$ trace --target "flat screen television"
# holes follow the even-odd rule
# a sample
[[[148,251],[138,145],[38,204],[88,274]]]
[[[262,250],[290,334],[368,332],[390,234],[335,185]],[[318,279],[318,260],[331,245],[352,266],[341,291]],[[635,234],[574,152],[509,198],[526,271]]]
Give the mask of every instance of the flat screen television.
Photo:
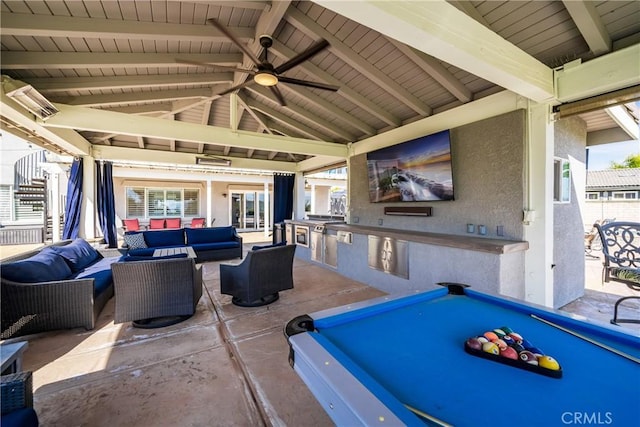
[[[450,131],[446,130],[438,133],[422,137],[392,146],[367,153],[367,163],[370,201],[375,203],[380,202],[404,202],[454,200],[450,139]]]

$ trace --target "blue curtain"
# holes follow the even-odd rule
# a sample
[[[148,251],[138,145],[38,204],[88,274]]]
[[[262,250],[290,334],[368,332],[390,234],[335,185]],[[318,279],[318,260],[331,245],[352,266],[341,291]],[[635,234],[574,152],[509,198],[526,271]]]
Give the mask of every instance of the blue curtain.
[[[65,220],[62,237],[64,239],[74,239],[78,237],[79,230],[83,195],[82,187],[83,181],[83,159],[75,159],[71,167],[67,190],[67,196],[65,208]]]
[[[274,176],[274,219],[273,217],[274,224],[280,223],[288,219],[292,219],[293,207],[293,194],[295,179],[295,175],[291,174],[278,174],[277,172]]]
[[[99,222],[105,242],[109,248],[117,248],[117,230],[115,216],[115,208],[112,169],[112,162],[102,162],[96,161],[97,204]]]

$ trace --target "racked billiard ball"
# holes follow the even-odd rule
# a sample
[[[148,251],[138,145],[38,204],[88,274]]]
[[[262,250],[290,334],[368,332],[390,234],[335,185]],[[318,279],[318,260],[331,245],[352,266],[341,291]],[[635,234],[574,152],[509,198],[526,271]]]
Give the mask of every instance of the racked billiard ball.
[[[524,362],[533,365],[538,365],[538,360],[536,356],[531,352],[527,350],[526,350],[519,352],[519,359]]]
[[[488,331],[484,333],[484,337],[486,337],[489,341],[493,342],[497,340],[498,338],[497,334],[491,331]]]
[[[483,343],[482,349],[483,351],[491,354],[498,355],[499,353],[499,349],[497,345],[495,343],[491,342],[486,342],[488,343]]]
[[[528,350],[533,353],[537,357],[544,356],[544,353],[539,348],[535,347],[530,347],[525,349]]]
[[[506,326],[503,326],[499,328],[503,331],[504,331],[507,335],[513,332],[514,331],[510,328]]]
[[[508,335],[501,329],[498,328],[493,330],[493,332],[500,338],[505,337],[503,336]]]
[[[500,351],[502,351],[508,347],[508,346],[505,341],[504,341],[501,339],[497,339],[497,340],[493,342],[499,347]]]
[[[510,347],[506,347],[505,349],[500,351],[500,355],[507,358],[516,360],[518,359],[518,355],[516,351],[512,348]]]
[[[520,334],[513,332],[508,335],[517,343],[522,344],[523,340],[522,336]]]
[[[471,338],[469,338],[466,342],[467,346],[475,350],[482,350],[482,342],[477,339],[479,338],[473,337]]]
[[[515,344],[515,342],[508,334],[501,339],[509,346],[511,346]]]
[[[553,358],[549,356],[540,356],[542,357],[538,357],[538,364],[540,367],[552,370],[559,370],[560,368],[559,363]]]
[[[525,349],[522,345],[515,343],[514,344],[510,346],[513,347],[516,352],[519,353],[525,350]]]
[[[482,343],[490,342],[489,341],[489,340],[483,336],[480,336],[476,338]]]

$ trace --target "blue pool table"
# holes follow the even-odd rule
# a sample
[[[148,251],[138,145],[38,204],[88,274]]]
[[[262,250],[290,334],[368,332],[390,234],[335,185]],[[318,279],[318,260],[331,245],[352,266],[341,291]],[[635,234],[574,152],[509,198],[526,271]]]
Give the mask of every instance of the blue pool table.
[[[457,284],[447,284],[440,289],[402,297],[385,297],[297,317],[287,324],[285,331],[290,347],[290,363],[337,426],[375,425],[384,426],[407,425],[438,425],[416,411],[439,420],[441,425],[470,426],[529,426],[602,425],[623,426],[640,425],[640,337],[623,332],[621,328],[592,323],[583,318],[506,298],[481,293]],[[468,338],[507,325],[561,364],[562,378],[553,378],[465,353],[464,344]],[[598,342],[623,353],[619,354],[603,348],[584,338]],[[555,326],[536,319],[530,315],[552,322]],[[583,339],[565,330],[576,331]]]

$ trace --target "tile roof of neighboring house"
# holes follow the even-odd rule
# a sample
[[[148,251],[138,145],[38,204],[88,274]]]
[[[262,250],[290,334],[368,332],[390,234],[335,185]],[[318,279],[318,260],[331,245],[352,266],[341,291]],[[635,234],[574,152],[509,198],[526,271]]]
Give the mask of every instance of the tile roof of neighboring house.
[[[626,168],[624,169],[617,169],[590,171],[587,171],[587,176],[586,191],[611,190],[640,190],[640,168]]]

